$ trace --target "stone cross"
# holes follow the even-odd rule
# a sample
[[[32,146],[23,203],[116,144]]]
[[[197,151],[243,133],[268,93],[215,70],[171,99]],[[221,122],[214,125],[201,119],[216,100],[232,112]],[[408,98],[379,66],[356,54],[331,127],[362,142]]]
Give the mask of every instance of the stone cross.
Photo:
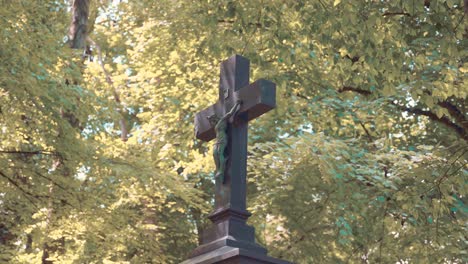
[[[274,83],[261,79],[249,85],[249,60],[239,55],[235,55],[221,63],[219,98],[217,102],[196,114],[195,119],[195,133],[197,138],[204,141],[209,141],[216,138],[215,128],[209,118],[214,116],[222,117],[232,110],[236,103],[241,101],[241,107],[233,117],[228,119],[226,131],[228,139],[225,155],[227,161],[223,175],[223,180],[216,179],[215,202],[215,210],[208,217],[214,224],[201,235],[202,244],[194,250],[183,264],[230,263],[268,263],[283,264],[289,262],[272,258],[267,256],[267,250],[255,242],[255,231],[253,227],[247,225],[246,221],[251,214],[246,209],[246,191],[247,183],[246,179],[248,122],[276,107],[276,88]]]
[[[226,149],[227,165],[224,173],[225,177],[224,182],[216,181],[215,204],[215,211],[231,209],[240,212],[246,212],[246,178],[248,121],[253,119],[269,111],[275,107],[275,99],[276,91],[275,84],[269,81],[261,79],[249,85],[249,60],[239,55],[235,55],[221,63],[221,68],[219,94],[219,98],[216,103],[196,114],[195,121],[195,133],[197,138],[205,141],[209,141],[216,138],[214,128],[208,118],[213,115],[220,117],[224,116],[235,104],[239,99],[242,103],[241,108],[232,120],[228,124],[227,132],[228,138],[228,145]]]

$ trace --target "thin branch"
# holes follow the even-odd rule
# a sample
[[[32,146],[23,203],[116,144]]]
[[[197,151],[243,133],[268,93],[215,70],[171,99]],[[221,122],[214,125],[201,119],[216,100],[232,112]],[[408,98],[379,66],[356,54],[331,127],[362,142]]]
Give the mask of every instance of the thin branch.
[[[40,150],[30,151],[12,150],[0,150],[0,154],[11,154],[30,155],[44,155],[57,156],[61,156],[56,152],[46,151]]]
[[[0,170],[0,176],[1,176],[7,179],[8,183],[9,182],[24,194],[26,195],[24,196],[36,209],[40,209],[32,199],[27,196],[29,196],[33,197],[37,199],[46,197],[47,196],[43,196],[35,195],[28,191],[22,188],[19,184],[2,172]]]
[[[295,95],[300,98],[307,100],[310,100],[308,97],[303,95],[299,93],[296,93]]]
[[[410,17],[411,15],[410,13],[404,12],[385,12],[383,15],[384,17],[389,16],[397,16],[401,15]]]
[[[74,195],[70,192],[64,187],[56,182],[51,178],[41,174],[35,171],[33,172],[40,177],[41,177],[49,181],[54,185],[58,187],[67,193],[71,195]]]
[[[450,170],[457,161],[468,152],[468,149],[465,149],[456,159],[451,162],[447,169],[444,173],[437,181],[437,186],[440,187],[441,183],[447,178],[452,175],[453,175],[459,170],[465,166],[467,164],[465,164],[458,169],[453,172],[450,175],[449,172]]]
[[[34,194],[29,191],[26,190],[22,187],[16,182],[12,179],[2,172],[0,170],[0,175],[7,179],[10,183],[22,191],[22,192],[35,198],[48,198],[48,196],[46,195],[40,195]]]
[[[468,1],[466,0],[465,1],[465,7],[464,5],[465,11],[463,15],[458,22],[456,26],[455,25],[453,32],[454,30],[454,34],[455,33],[462,22],[464,20],[465,16],[468,12]]]
[[[235,20],[230,20],[220,19],[216,21],[219,23],[232,24],[236,23],[235,22]],[[256,26],[256,28],[261,28],[264,26],[261,23],[257,22],[255,23],[248,23],[249,26]]]
[[[464,164],[451,173],[449,174],[450,170],[457,161],[468,152],[468,148],[463,150],[461,154],[456,157],[450,164],[443,174],[436,180],[434,186],[431,187],[425,191],[420,195],[420,197],[424,197],[424,196],[432,191],[436,188],[440,188],[440,186],[443,182],[445,180],[454,175],[460,170],[466,166],[466,164]],[[458,150],[451,156],[451,157],[455,156],[456,153],[458,153]]]
[[[362,121],[359,120],[359,123],[361,127],[362,127],[365,132],[367,136],[369,141],[372,142],[373,140],[373,138],[370,134],[368,130],[362,122]]]

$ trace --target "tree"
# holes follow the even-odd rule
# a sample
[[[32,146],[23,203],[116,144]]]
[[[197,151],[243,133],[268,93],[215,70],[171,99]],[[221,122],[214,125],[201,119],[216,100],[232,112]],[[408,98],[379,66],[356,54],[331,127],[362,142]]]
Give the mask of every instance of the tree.
[[[254,70],[252,78],[267,77],[278,84],[278,106],[274,113],[254,122],[250,133],[249,162],[249,205],[254,214],[250,222],[257,228],[257,240],[266,245],[272,255],[299,263],[370,262],[462,262],[466,260],[466,190],[467,131],[466,100],[467,54],[466,1],[262,1],[166,1],[89,1],[86,50],[72,50],[64,41],[70,20],[67,5],[54,1],[4,4],[0,14],[2,27],[0,76],[1,110],[0,209],[0,257],[6,260],[21,263],[79,261],[178,263],[195,245],[198,233],[207,224],[203,217],[209,212],[213,170],[209,146],[193,140],[193,115],[216,100],[219,62],[236,52],[250,58]]]
[[[172,171],[163,172],[157,165],[158,160],[149,155],[140,158],[139,150],[123,143],[113,125],[120,115],[118,102],[112,97],[112,85],[106,82],[94,50],[90,49],[90,53],[71,50],[64,41],[64,33],[68,27],[67,6],[56,1],[46,1],[39,3],[30,0],[29,6],[22,2],[10,2],[2,4],[2,49],[0,53],[2,58],[0,90],[1,94],[1,125],[2,129],[0,154],[1,216],[0,262],[27,263],[50,263],[130,260],[143,263],[149,259],[162,263],[173,262],[182,249],[194,246],[196,241],[188,218],[183,216],[188,207],[202,209],[196,193],[185,187],[185,183]],[[89,8],[98,8],[95,4]]]

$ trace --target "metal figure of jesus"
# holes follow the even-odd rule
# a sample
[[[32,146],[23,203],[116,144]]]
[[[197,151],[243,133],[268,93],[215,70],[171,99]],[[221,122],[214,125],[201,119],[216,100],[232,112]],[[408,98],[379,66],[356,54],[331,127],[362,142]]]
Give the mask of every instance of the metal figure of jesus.
[[[225,155],[226,148],[228,144],[228,134],[227,132],[228,122],[231,117],[235,116],[240,109],[242,101],[238,100],[231,110],[220,119],[216,115],[208,116],[210,123],[214,127],[216,135],[216,140],[213,151],[213,157],[215,161],[216,169],[215,175],[215,179],[219,180],[223,184],[225,179],[224,174],[227,160],[229,157]]]

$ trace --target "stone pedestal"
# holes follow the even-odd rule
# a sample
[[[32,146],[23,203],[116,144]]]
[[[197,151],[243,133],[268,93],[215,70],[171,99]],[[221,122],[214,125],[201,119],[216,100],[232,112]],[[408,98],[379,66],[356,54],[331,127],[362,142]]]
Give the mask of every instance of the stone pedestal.
[[[209,216],[213,224],[210,228],[206,230],[202,236],[202,244],[191,253],[189,259],[180,264],[209,264],[213,263],[234,264],[290,264],[290,262],[277,259],[267,256],[267,250],[255,242],[255,229],[245,223],[246,219],[251,215],[246,211],[234,210],[231,208],[218,210]]]

